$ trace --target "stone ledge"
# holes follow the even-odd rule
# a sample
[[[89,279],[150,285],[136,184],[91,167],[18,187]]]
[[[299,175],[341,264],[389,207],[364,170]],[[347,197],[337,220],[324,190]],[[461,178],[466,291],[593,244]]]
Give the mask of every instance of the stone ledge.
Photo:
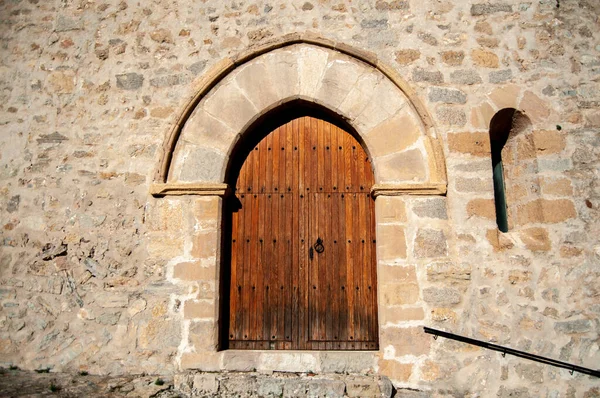
[[[152,196],[159,197],[170,195],[189,195],[212,196],[220,196],[222,197],[228,195],[230,190],[228,184],[222,183],[153,183],[150,188],[150,193]]]
[[[375,184],[371,189],[371,193],[373,197],[384,196],[418,195],[445,195],[447,192],[447,185],[444,183],[401,183],[399,184]]]
[[[393,390],[392,384],[386,376],[369,376],[330,374],[314,375],[309,373],[281,374],[276,373],[268,374],[258,372],[235,372],[219,373],[189,372],[174,376],[174,392],[180,393],[187,397],[262,397],[302,397],[306,396],[349,397],[383,397],[391,397]]]

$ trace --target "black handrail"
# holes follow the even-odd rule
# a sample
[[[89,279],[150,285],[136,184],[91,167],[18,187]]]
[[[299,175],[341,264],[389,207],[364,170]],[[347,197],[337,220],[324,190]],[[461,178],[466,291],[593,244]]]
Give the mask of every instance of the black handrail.
[[[504,357],[507,354],[554,366],[570,370],[572,375],[574,371],[581,373],[597,377],[600,377],[600,370],[595,370],[583,367],[549,358],[540,356],[523,351],[518,350],[467,337],[427,327],[424,327],[424,333],[433,334],[435,340],[439,336],[455,340],[489,349],[496,351],[501,352]]]

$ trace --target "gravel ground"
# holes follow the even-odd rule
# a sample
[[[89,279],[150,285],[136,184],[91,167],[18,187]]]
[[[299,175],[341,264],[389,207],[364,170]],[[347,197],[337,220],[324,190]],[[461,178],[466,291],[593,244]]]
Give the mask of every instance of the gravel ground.
[[[44,397],[48,396],[59,397],[145,397],[168,398],[180,397],[180,395],[173,391],[173,381],[172,377],[146,376],[122,376],[118,377],[60,373],[41,373],[25,371],[14,369],[0,369],[0,397]]]

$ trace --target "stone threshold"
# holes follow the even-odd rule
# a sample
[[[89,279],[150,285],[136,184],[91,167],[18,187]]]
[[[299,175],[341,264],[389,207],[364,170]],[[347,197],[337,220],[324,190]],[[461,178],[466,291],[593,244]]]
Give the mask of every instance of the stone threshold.
[[[320,374],[336,373],[345,374],[374,374],[376,365],[380,352],[376,351],[291,351],[259,350],[232,350],[219,351],[220,358],[218,369],[224,371],[240,371],[244,372],[255,371],[263,373],[274,372],[283,372]],[[199,370],[208,371],[214,369],[206,369],[200,362],[197,367],[190,363],[186,368],[190,370]]]
[[[198,372],[190,372],[183,374],[174,375],[174,391],[182,394],[187,397],[325,397],[340,398],[344,397],[385,398],[391,397],[393,393],[393,385],[386,376],[342,374],[322,374],[318,375],[307,373],[279,373],[267,374],[255,372],[222,372],[218,373]]]

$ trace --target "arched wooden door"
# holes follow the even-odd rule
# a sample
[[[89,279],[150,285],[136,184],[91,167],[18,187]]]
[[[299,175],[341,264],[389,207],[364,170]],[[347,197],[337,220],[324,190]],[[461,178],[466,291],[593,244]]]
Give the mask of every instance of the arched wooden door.
[[[374,180],[371,164],[363,148],[352,135],[335,125],[310,116],[302,116],[275,128],[250,151],[240,170],[236,185],[237,210],[232,215],[229,327],[229,349],[373,350],[378,348],[374,201],[369,192]]]

